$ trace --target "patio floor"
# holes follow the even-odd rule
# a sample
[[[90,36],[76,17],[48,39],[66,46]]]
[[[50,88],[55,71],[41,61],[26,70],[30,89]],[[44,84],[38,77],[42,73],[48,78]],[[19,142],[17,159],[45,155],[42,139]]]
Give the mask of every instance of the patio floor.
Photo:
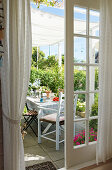
[[[38,140],[36,136],[34,135],[32,131],[27,131],[27,134],[24,139],[24,144],[25,160],[25,165],[28,166],[36,164],[47,161],[51,161],[55,165],[57,169],[63,168],[64,166],[64,143],[61,143],[60,146],[60,150],[58,151],[56,151],[55,147],[55,143],[51,141],[45,140],[47,139],[42,139],[42,144],[38,144],[37,140]],[[53,135],[52,137],[54,138],[55,136]]]

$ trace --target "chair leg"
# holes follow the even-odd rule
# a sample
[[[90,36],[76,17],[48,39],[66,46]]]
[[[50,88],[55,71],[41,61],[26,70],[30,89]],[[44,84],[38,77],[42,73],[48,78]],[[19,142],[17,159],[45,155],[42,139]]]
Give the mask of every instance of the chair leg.
[[[59,135],[60,131],[59,133],[60,130],[59,123],[56,122],[56,150],[59,150]]]
[[[41,143],[41,122],[39,118],[38,119],[38,143]]]
[[[59,125],[59,136],[61,136],[61,127]]]

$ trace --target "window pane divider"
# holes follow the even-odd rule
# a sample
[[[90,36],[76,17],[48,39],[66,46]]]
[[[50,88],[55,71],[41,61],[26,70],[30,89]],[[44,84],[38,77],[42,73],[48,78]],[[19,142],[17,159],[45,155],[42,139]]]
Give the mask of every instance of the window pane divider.
[[[93,91],[74,91],[74,94],[84,94],[95,93],[99,93],[99,90],[95,90]]]
[[[78,119],[74,119],[74,122],[78,122],[85,121],[88,119],[86,118],[80,118]]]
[[[100,64],[95,64],[83,63],[74,63],[74,66],[94,66],[98,67],[99,65]]]
[[[89,117],[89,121],[90,120],[98,119],[98,116],[91,116],[93,117]]]
[[[99,93],[99,90],[95,90],[93,91],[89,91],[89,93]]]
[[[85,34],[80,34],[74,33],[73,36],[77,37],[86,38],[99,39],[99,36],[85,35],[87,34],[83,35]]]

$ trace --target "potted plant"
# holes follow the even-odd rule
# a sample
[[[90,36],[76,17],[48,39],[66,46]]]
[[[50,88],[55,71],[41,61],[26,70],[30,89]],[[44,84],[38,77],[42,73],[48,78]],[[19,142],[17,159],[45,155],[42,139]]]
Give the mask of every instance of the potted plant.
[[[85,118],[85,102],[81,102],[79,98],[77,102],[76,114],[79,116],[83,118]]]
[[[51,92],[51,90],[47,87],[46,86],[45,91],[48,99],[49,98],[51,97],[49,96]]]

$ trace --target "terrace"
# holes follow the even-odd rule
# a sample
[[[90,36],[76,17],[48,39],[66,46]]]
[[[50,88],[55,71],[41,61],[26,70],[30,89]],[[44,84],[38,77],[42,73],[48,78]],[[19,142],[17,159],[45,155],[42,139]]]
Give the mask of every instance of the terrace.
[[[42,139],[42,143],[40,144],[38,144],[38,140],[36,136],[31,132],[33,131],[28,131],[28,133],[25,137],[24,142],[25,160],[26,167],[27,166],[35,165],[35,164],[44,162],[49,161],[53,162],[53,164],[57,167],[55,168],[59,169],[64,167],[64,143],[60,144],[60,150],[58,151],[56,151],[55,147],[55,143],[51,141],[45,140],[47,139]],[[52,138],[54,137],[55,139],[55,136],[52,136]]]

